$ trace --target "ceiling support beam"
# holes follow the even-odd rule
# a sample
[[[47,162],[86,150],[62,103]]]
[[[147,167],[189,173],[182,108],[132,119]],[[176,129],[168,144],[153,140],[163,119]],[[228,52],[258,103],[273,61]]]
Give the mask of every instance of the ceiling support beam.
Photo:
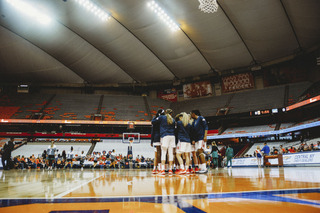
[[[288,14],[285,6],[283,2],[283,0],[280,0],[280,2],[284,11],[285,14],[290,25],[294,35],[299,47],[299,50],[302,51],[302,48],[298,37],[295,30],[290,18]]]
[[[112,18],[122,26],[132,35],[146,47],[160,62],[169,70],[174,77],[175,79],[179,79],[178,75],[177,77],[176,75],[164,62],[156,53],[152,50],[139,38],[130,30],[123,24],[117,19],[113,16],[111,16]]]
[[[180,29],[190,41],[198,51],[207,63],[209,66],[212,72],[216,72],[216,71],[211,65],[207,59],[198,47],[194,42],[183,29],[180,28]]]
[[[138,80],[136,79],[127,72],[117,63],[109,57],[101,50],[86,39],[84,38],[79,34],[64,24],[57,20],[57,22],[72,32],[85,41],[93,47],[102,54],[110,60],[120,68],[124,72],[131,78],[136,82],[138,82]]]
[[[235,25],[232,21],[231,19],[221,5],[217,0],[217,2],[220,8],[223,12],[233,27],[237,33],[239,37],[245,46],[247,50],[252,58],[252,62],[253,61],[255,65],[258,64],[253,54],[250,50],[248,46],[241,35],[241,34],[238,30]]]

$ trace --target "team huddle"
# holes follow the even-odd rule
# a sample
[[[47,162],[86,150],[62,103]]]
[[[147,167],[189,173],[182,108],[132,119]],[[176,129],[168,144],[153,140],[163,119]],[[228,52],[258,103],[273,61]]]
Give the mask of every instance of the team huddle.
[[[190,115],[184,112],[176,115],[174,120],[172,116],[173,111],[170,109],[164,110],[159,110],[156,116],[152,120],[152,130],[151,145],[155,147],[155,157],[153,174],[165,175],[167,170],[169,175],[173,175],[173,166],[175,162],[176,168],[175,174],[207,173],[206,162],[204,150],[206,146],[208,125],[204,117],[202,117],[199,110],[192,110]],[[192,154],[193,164],[191,159]],[[194,165],[194,170],[191,166]]]

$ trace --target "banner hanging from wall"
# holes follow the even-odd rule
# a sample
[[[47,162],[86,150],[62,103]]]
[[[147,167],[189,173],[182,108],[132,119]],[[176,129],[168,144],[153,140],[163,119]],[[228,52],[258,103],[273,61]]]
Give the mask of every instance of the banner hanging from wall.
[[[177,90],[174,88],[170,89],[168,89],[161,91],[158,92],[158,98],[173,102],[177,102]]]
[[[211,81],[203,81],[205,82],[200,82],[189,84],[187,84],[183,85],[183,88],[184,98],[193,98],[197,97],[210,96],[213,94],[212,90],[212,86],[210,82]]]
[[[243,74],[231,75],[233,76],[223,77],[222,80],[222,88],[223,92],[227,93],[228,92],[232,92],[241,90],[254,88],[254,79],[252,74],[250,73],[241,73]]]

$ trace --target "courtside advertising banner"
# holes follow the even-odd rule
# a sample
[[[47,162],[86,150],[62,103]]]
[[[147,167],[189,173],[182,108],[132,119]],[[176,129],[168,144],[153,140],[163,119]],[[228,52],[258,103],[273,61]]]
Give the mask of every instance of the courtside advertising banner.
[[[284,154],[283,157],[283,165],[286,166],[297,166],[302,165],[307,166],[307,165],[311,166],[316,165],[320,165],[320,151],[314,151],[312,152],[304,152],[288,154]],[[257,166],[257,158],[253,157],[249,157],[251,158],[238,158],[232,159],[232,166],[238,167],[245,166]],[[268,160],[271,164],[278,164],[278,159],[274,158],[276,159],[268,159]],[[263,163],[263,158],[262,161]]]
[[[241,73],[243,74],[231,75],[233,76],[223,77],[222,80],[222,89],[224,93],[230,92],[237,91],[241,90],[254,88],[254,79],[251,73]]]
[[[200,82],[189,84],[187,84],[183,85],[183,88],[184,98],[188,99],[191,98],[207,96],[211,96],[213,93],[212,86],[210,82],[211,81],[203,81],[205,82]]]

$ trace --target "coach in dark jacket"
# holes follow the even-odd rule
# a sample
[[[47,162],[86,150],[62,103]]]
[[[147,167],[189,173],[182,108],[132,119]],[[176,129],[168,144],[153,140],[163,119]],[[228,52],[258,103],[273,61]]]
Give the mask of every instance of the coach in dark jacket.
[[[11,161],[11,153],[14,148],[14,146],[13,139],[11,139],[4,145],[2,153],[2,159],[3,169],[5,170],[9,170],[12,164]]]

